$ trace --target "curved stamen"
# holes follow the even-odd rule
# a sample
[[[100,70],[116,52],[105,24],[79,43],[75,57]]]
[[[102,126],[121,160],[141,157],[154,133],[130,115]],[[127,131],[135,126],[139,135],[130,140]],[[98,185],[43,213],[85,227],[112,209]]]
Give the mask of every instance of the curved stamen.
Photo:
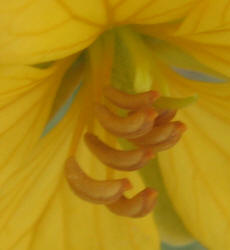
[[[126,179],[113,180],[109,180],[101,181],[95,180],[88,176],[84,173],[76,162],[74,157],[70,157],[67,161],[65,171],[66,177],[68,182],[72,189],[79,197],[83,199],[94,203],[103,204],[109,204],[118,200],[123,194],[127,190],[131,188],[130,182]]]
[[[151,146],[150,147],[155,153],[166,150],[174,146],[180,139],[182,135],[185,131],[186,130],[186,126],[182,123],[181,122],[181,126],[180,126],[175,130],[173,132],[169,137],[169,138],[162,142],[155,144]]]
[[[147,108],[136,111],[138,112],[133,112],[126,117],[120,117],[114,114],[107,108],[103,105],[97,105],[96,110],[95,109],[96,113],[98,119],[103,127],[110,132],[115,135],[126,138],[136,138],[145,134],[149,132],[152,128],[155,119],[157,115],[156,111],[150,108]]]
[[[158,125],[164,124],[172,120],[175,116],[177,112],[177,110],[163,110],[161,111],[160,111],[158,116],[155,120],[155,123],[153,124]]]
[[[142,167],[158,152],[169,148],[175,145],[182,135],[186,128],[182,122],[175,121],[171,121],[176,114],[176,110],[166,110],[161,108],[157,109],[157,104],[154,109],[154,103],[158,96],[157,92],[153,91],[132,95],[127,94],[111,87],[107,87],[104,91],[106,98],[118,107],[127,109],[128,113],[125,117],[121,117],[112,112],[104,105],[98,104],[95,109],[95,113],[101,125],[108,131],[116,136],[125,138],[137,145],[136,150],[125,151],[114,149],[103,142],[95,135],[88,133],[85,136],[85,142],[92,153],[103,163],[109,167],[123,171],[130,171],[138,169]],[[124,196],[124,192],[132,187],[130,182],[126,179],[98,181],[88,176],[75,161],[74,157],[70,157],[67,162],[65,170],[68,183],[74,192],[81,198],[89,202],[106,205],[113,213],[123,216],[130,217],[141,217],[151,212],[156,202],[157,192],[151,188],[147,188],[140,192],[130,199]]]
[[[105,144],[101,141],[95,136],[91,134],[87,133],[85,136],[85,140],[87,144],[87,145],[92,152],[94,154],[95,154],[100,161],[112,168],[125,171],[129,171],[138,169],[145,165],[147,161],[153,158],[152,150],[150,149],[144,148],[140,148],[135,150],[127,151],[123,151],[114,149]]]
[[[110,86],[107,86],[104,90],[104,96],[110,101],[114,104],[121,108],[133,110],[135,110],[141,107],[149,106],[150,107],[154,104],[155,100],[159,97],[159,94],[155,91],[150,91],[133,95],[120,91]]]
[[[147,145],[154,145],[160,143],[161,143],[174,136],[177,130],[182,131],[184,127],[184,125],[182,122],[176,121],[174,122],[168,122],[168,123],[157,126],[154,126],[152,130],[147,134],[143,136],[132,140],[134,143],[140,146]]]
[[[142,217],[149,213],[153,208],[156,202],[157,194],[156,190],[149,188],[147,188],[142,191],[130,199],[125,198],[127,197],[122,196],[119,200],[114,203],[107,205],[107,206],[112,212],[121,216],[132,217]]]

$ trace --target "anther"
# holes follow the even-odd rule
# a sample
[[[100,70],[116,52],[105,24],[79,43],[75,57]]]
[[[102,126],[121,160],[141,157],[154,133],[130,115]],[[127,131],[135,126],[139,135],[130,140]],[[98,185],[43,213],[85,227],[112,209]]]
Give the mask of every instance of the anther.
[[[155,153],[166,150],[172,147],[178,142],[182,135],[185,131],[186,130],[186,126],[182,123],[181,122],[179,126],[179,121],[177,127],[167,139],[159,143],[155,144],[149,147],[155,152]]]
[[[98,159],[106,165],[112,168],[124,171],[129,171],[138,169],[142,167],[152,158],[153,158],[153,154],[151,149],[144,148],[140,148],[135,150],[126,151],[118,150],[112,148],[105,144],[101,141],[95,136],[91,134],[87,133],[85,136],[85,140],[87,144],[87,145],[93,154],[95,154]]]
[[[153,145],[164,142],[165,141],[174,136],[177,132],[178,130],[182,132],[180,127],[184,127],[184,124],[178,121],[173,121],[175,122],[169,122],[161,125],[155,126],[153,128],[149,133],[143,136],[132,140],[134,143],[140,146],[147,145]]]
[[[147,133],[152,129],[154,122],[154,121],[157,116],[157,115],[156,111],[150,108],[145,108],[132,113],[125,117],[120,117],[112,113],[109,109],[102,105],[97,105],[95,110],[97,118],[103,127],[114,135],[125,138],[136,138],[143,135]]]
[[[104,88],[104,94],[108,101],[115,105],[128,111],[128,114],[124,117],[119,116],[109,110],[106,106],[99,104],[95,106],[95,114],[101,125],[109,132],[118,137],[122,137],[134,143],[137,147],[137,149],[126,151],[116,149],[111,147],[103,142],[95,135],[88,133],[84,137],[87,145],[91,152],[103,163],[107,166],[122,171],[130,171],[138,169],[144,166],[158,152],[168,149],[176,144],[187,127],[181,122],[175,121],[171,121],[176,114],[176,110],[163,110],[159,104],[154,104],[159,95],[154,91],[149,91],[144,93],[132,95],[123,92],[111,87]],[[128,179],[106,180],[96,180],[87,175],[81,168],[72,156],[67,160],[65,168],[65,173],[67,181],[75,194],[84,200],[98,204],[104,204],[114,213],[121,216],[132,217],[142,217],[151,212],[156,202],[157,197],[157,193],[154,189],[146,188],[131,198],[127,198],[123,193],[132,187]]]
[[[177,110],[163,110],[161,111],[160,111],[158,116],[155,120],[155,125],[159,125],[164,124],[172,120],[175,116],[177,112]]]
[[[110,86],[107,86],[104,90],[104,96],[110,101],[114,104],[121,108],[133,110],[139,109],[138,108],[147,106],[151,107],[159,96],[158,92],[154,91],[150,91],[133,95],[120,91]]]
[[[130,182],[126,179],[113,180],[109,180],[101,181],[95,180],[88,176],[84,173],[76,162],[74,157],[70,157],[67,161],[65,171],[66,177],[69,184],[72,189],[76,195],[83,199],[94,203],[103,204],[109,204],[118,200],[119,200],[125,191],[131,188]]]
[[[154,189],[148,188],[146,188],[135,196],[133,198],[129,199],[123,196],[117,201],[114,203],[107,205],[107,206],[112,212],[121,216],[132,217],[142,217],[146,215],[150,212],[151,212],[156,202],[157,198],[157,193]]]

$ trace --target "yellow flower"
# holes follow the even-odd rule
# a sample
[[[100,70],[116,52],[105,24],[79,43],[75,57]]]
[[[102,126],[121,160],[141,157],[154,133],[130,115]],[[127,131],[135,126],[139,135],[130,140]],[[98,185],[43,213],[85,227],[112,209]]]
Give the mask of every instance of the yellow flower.
[[[38,250],[45,249],[76,250],[159,249],[159,238],[174,244],[183,244],[195,238],[207,247],[215,250],[230,249],[230,204],[229,196],[230,186],[229,153],[228,145],[230,140],[229,89],[228,79],[230,75],[229,36],[229,1],[223,0],[174,0],[137,1],[125,0],[7,0],[0,0],[0,152],[0,248],[4,250]],[[93,205],[82,200],[73,194],[66,180],[72,185],[73,189],[81,196],[80,191],[87,193],[88,181],[84,190],[71,179],[77,174],[70,175],[68,171],[77,170],[76,160],[85,172],[97,179],[115,179],[127,177],[132,183],[131,197],[146,186],[137,172],[124,173],[106,168],[84,145],[83,135],[87,131],[100,136],[101,140],[113,146],[118,144],[116,139],[105,131],[95,122],[93,109],[94,103],[102,103],[104,93],[101,89],[110,83],[120,90],[134,94],[154,89],[163,94],[154,104],[158,111],[183,108],[195,100],[195,93],[199,93],[199,100],[194,104],[178,112],[178,119],[186,123],[188,130],[176,147],[158,155],[159,166],[150,165],[140,171],[148,186],[152,185],[160,192],[153,219],[151,214],[142,218],[134,219],[117,216],[101,205]],[[205,72],[225,79],[226,83],[215,84],[187,79],[175,72],[175,67]],[[41,138],[42,133],[47,123],[74,91],[78,87],[78,94],[66,115],[49,133]],[[135,212],[121,208],[113,203],[108,205],[113,212],[134,216]],[[129,208],[141,207],[144,199],[130,199],[136,203]],[[70,156],[76,158],[67,164],[67,180],[64,173],[65,162]],[[142,112],[144,118],[154,119],[152,111],[149,116]],[[151,190],[151,207],[156,199]],[[115,98],[116,106],[121,104],[120,98]],[[110,194],[111,188],[99,194]],[[94,151],[95,142],[88,145]],[[88,190],[91,195],[97,185]],[[123,191],[130,186],[125,183]],[[105,115],[105,110],[98,113]]]

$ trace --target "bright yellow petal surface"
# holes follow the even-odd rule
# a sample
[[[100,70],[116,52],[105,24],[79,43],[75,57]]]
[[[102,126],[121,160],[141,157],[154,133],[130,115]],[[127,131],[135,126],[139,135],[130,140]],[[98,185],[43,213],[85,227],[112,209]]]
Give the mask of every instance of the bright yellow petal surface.
[[[91,204],[81,200],[73,194],[65,180],[63,170],[64,164],[74,137],[74,133],[79,124],[79,116],[82,112],[81,105],[81,98],[77,98],[71,109],[62,121],[46,136],[41,141],[28,160],[26,166],[14,175],[9,182],[6,183],[4,189],[8,196],[1,196],[1,208],[2,216],[0,220],[1,223],[0,238],[1,247],[5,250],[11,249],[16,250],[48,250],[52,249],[63,250],[93,249],[97,250],[106,249],[115,250],[119,249],[130,250],[136,249],[147,250],[159,249],[159,241],[154,223],[151,215],[145,218],[133,220],[117,216],[108,211],[105,207]],[[104,166],[98,163],[95,159],[91,157],[88,150],[80,145],[77,158],[84,170],[96,178],[105,178],[108,174],[105,170]],[[139,188],[143,186],[139,176],[134,174],[131,179],[135,185]]]
[[[16,172],[21,168],[24,160],[30,153],[31,149],[40,137],[49,116],[49,113],[58,87],[62,76],[65,70],[66,63],[62,62],[48,69],[44,70],[25,66],[0,66],[0,73],[1,84],[0,91],[0,118],[1,122],[0,127],[0,150],[1,154],[0,159],[0,187]]]
[[[200,94],[198,102],[190,107],[180,111],[177,118],[186,123],[188,130],[180,141],[177,146],[167,152],[160,154],[160,165],[162,174],[169,194],[178,214],[179,214],[188,230],[203,244],[209,249],[220,250],[230,248],[230,241],[229,237],[230,229],[230,201],[229,197],[230,189],[230,169],[229,171],[230,157],[229,145],[230,137],[230,119],[229,112],[230,84],[216,84],[187,80],[179,76],[161,65],[159,69],[164,75],[170,86],[171,91],[173,95],[181,96],[196,93]]]
[[[46,61],[50,61],[67,56],[85,48],[91,44],[97,37],[102,32],[113,25],[136,23],[156,23],[174,20],[184,15],[193,4],[195,0],[178,0],[171,2],[167,0],[152,0],[134,1],[126,0],[122,1],[110,0],[87,0],[83,1],[77,0],[39,0],[35,1],[23,0],[12,0],[10,1],[0,0],[0,28],[1,32],[0,41],[0,63],[36,63]]]
[[[115,21],[119,23],[144,24],[152,24],[171,21],[179,18],[185,16],[188,10],[192,7],[195,2],[194,0],[176,0],[172,1],[164,0],[145,0],[141,1],[135,0],[136,1],[130,0],[121,1],[114,6],[114,17]]]
[[[77,1],[77,5],[75,1],[59,0],[53,0],[23,1],[8,1],[0,0],[0,26],[1,34],[0,39],[1,63],[15,62],[36,63],[42,61],[47,61],[66,56],[87,47],[97,36],[102,29],[100,22],[103,22],[103,17],[105,14],[100,13],[104,10],[100,4],[101,1]],[[89,16],[94,17],[92,22]],[[88,9],[84,11],[87,6]]]
[[[213,31],[221,30],[225,29],[226,32],[230,19],[230,9],[229,11],[230,4],[228,0],[222,0],[218,1],[212,0],[206,0],[204,1],[199,1],[195,6],[194,4],[194,9],[189,11],[179,30],[178,29],[178,33],[183,34],[191,34]]]
[[[200,3],[196,5],[192,11],[191,10],[175,35],[176,40],[178,44],[188,51],[204,64],[225,75],[230,76],[229,64],[230,62],[229,57],[230,59],[230,27],[229,23],[230,19],[230,13],[229,9],[230,5],[229,1],[225,0],[216,1],[214,0],[209,0],[205,1],[200,1]]]
[[[50,134],[48,138],[41,140],[34,152],[27,156],[26,164],[9,179],[5,184],[1,194],[1,208],[2,214],[0,222],[1,227],[0,242],[3,249],[27,249],[32,249],[31,244],[32,244],[31,240],[34,239],[37,225],[39,221],[40,221],[46,207],[50,207],[49,200],[51,201],[53,197],[58,184],[59,179],[62,177],[62,168],[68,152],[68,146],[70,145],[71,137],[75,123],[69,120],[65,121],[65,126],[60,127]],[[21,248],[18,247],[24,239],[24,237],[28,238]],[[60,242],[60,238],[56,236],[56,241]],[[50,249],[48,245],[45,249]],[[31,231],[33,227],[35,231]]]
[[[21,182],[21,188],[15,184],[16,176],[21,175],[26,163],[26,159],[30,156],[32,149],[38,141],[46,124],[53,101],[62,76],[68,64],[66,60],[45,70],[26,66],[0,66],[1,89],[0,96],[0,118],[1,122],[0,129],[0,185],[1,189],[0,194],[0,209],[2,215],[0,221],[0,231],[6,235],[8,231],[4,229],[7,223],[11,221],[12,210],[18,209],[15,206],[20,199],[21,201],[21,195],[14,196],[15,192],[21,191],[23,184]],[[5,241],[1,235],[1,246]],[[27,220],[24,217],[25,225]],[[10,225],[11,228],[16,225]]]

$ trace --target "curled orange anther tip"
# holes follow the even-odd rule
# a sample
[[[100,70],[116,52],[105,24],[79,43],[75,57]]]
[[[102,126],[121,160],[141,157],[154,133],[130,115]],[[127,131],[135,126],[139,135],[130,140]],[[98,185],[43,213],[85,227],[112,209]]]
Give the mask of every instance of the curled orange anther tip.
[[[154,91],[148,91],[143,93],[133,94],[128,94],[110,86],[106,86],[104,89],[104,94],[106,98],[114,104],[121,108],[133,110],[135,110],[141,107],[148,106],[152,106],[155,101],[159,96],[158,92]]]
[[[175,122],[178,130],[183,133],[184,132],[188,129],[187,128],[186,124],[182,123],[184,122],[177,121]]]
[[[151,90],[147,93],[149,93],[149,98],[151,102],[153,102],[160,97],[160,94],[156,91]]]
[[[86,133],[84,137],[87,145],[93,154],[95,154],[98,159],[106,165],[112,168],[124,171],[130,171],[138,169],[145,165],[149,159],[153,157],[153,153],[151,149],[141,148],[134,150],[125,151],[121,150],[117,150],[112,148],[105,144],[94,135],[89,133]]]
[[[144,216],[151,212],[155,205],[157,198],[157,192],[153,189],[151,188],[147,188],[142,191],[130,199],[125,198],[127,197],[122,196],[119,200],[114,203],[107,205],[107,206],[112,212],[121,216],[131,217],[135,218]]]
[[[146,119],[147,121],[151,121],[155,120],[155,119],[158,115],[158,113],[152,108],[144,108],[143,111],[146,115]]]
[[[177,112],[177,110],[163,110],[165,111],[161,111],[158,116],[155,120],[155,125],[161,125],[170,121],[174,118]]]
[[[99,121],[103,127],[114,135],[126,138],[135,138],[143,135],[147,133],[151,130],[154,123],[154,121],[157,115],[156,111],[150,108],[144,108],[132,113],[125,117],[120,117],[113,113],[107,108],[103,105],[96,105],[95,110],[97,117]]]
[[[65,172],[66,178],[71,188],[75,194],[84,200],[94,203],[101,204],[109,204],[118,200],[123,194],[126,191],[132,187],[128,179],[111,180],[107,180],[103,181],[95,180],[84,173],[76,162],[74,157],[70,157],[66,163]]]
[[[125,191],[129,190],[133,187],[129,180],[127,179],[121,179],[122,181],[123,187],[123,191]]]
[[[130,140],[137,145],[141,146],[141,145],[145,146],[149,145],[153,145],[161,142],[166,140],[172,134],[176,128],[176,122],[170,122],[168,123],[156,126],[153,126],[152,130],[148,133],[144,135],[141,137]]]
[[[178,137],[179,138],[186,129],[186,128],[185,124],[179,121],[173,121],[175,122],[170,122],[163,124],[155,126],[154,126],[150,132],[141,137],[133,139],[130,140],[137,145],[142,146],[152,146],[156,148],[161,148],[157,146],[164,145],[171,145],[172,141],[176,141],[171,139]]]
[[[175,127],[174,131],[172,132],[171,137],[180,136],[187,130],[187,126],[183,123],[179,121],[175,121],[174,123]]]
[[[155,157],[155,153],[153,149],[151,148],[147,148],[146,146],[145,150],[144,157],[146,160],[149,160]]]
[[[166,140],[156,144],[152,146],[153,151],[157,152],[166,150],[172,147],[179,141],[182,136],[183,133],[185,132],[186,128],[185,124],[181,123],[182,122],[177,122],[177,126],[173,131],[171,134]]]

